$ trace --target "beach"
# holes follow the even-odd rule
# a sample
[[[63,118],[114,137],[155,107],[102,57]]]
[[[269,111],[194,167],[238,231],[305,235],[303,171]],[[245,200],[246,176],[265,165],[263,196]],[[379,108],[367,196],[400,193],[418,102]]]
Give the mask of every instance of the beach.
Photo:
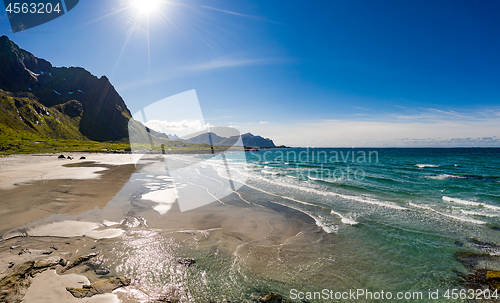
[[[408,296],[422,296],[421,302],[446,302],[446,289],[495,289],[500,263],[499,205],[496,185],[500,180],[492,169],[498,150],[441,150],[381,149],[377,150],[325,149],[277,149],[254,152],[235,152],[224,155],[98,154],[67,154],[65,159],[58,159],[58,155],[17,155],[0,159],[1,219],[0,273],[5,280],[21,268],[34,274],[23,287],[27,290],[25,302],[74,302],[75,296],[65,288],[85,285],[83,300],[98,300],[112,302],[208,302],[275,302],[270,300],[301,302],[346,301],[341,296],[351,291]],[[362,301],[375,302],[373,298],[363,297]],[[481,163],[473,152],[485,158]],[[436,291],[443,296],[433,298]],[[473,173],[469,163],[475,164]]]
[[[225,263],[240,259],[248,263],[256,275],[272,276],[277,274],[274,268],[265,262],[277,261],[276,248],[297,237],[305,231],[320,232],[313,219],[298,211],[262,200],[257,204],[247,202],[241,195],[249,194],[244,192],[183,213],[175,203],[165,212],[158,212],[151,201],[139,199],[130,192],[138,193],[134,185],[124,186],[132,181],[134,175],[165,175],[165,171],[155,172],[155,165],[162,161],[158,156],[89,154],[67,154],[74,159],[57,159],[57,155],[18,155],[0,159],[1,163],[0,180],[2,211],[0,215],[2,242],[0,256],[0,272],[3,278],[24,262],[43,260],[48,257],[70,260],[96,252],[104,261],[103,269],[112,271],[105,277],[117,276],[117,270],[106,264],[136,262],[135,267],[145,268],[156,262],[170,262],[172,267],[187,270],[196,267],[179,264],[177,258],[191,257],[215,248]],[[88,266],[77,266],[61,275],[62,265],[53,271],[36,275],[27,293],[25,302],[74,302],[75,298],[65,291],[61,291],[61,287],[73,287],[75,279],[87,283],[99,280],[98,270],[89,270]],[[154,287],[142,284],[141,279],[152,279],[140,271],[129,275],[133,285],[117,290],[114,295],[100,298],[110,302],[118,300],[128,301],[157,299],[164,294],[164,287],[172,287],[171,283]],[[122,253],[133,249],[129,242],[143,241],[151,249],[159,238],[169,242],[182,252],[163,255],[163,260],[156,259],[155,253],[138,252],[138,256],[124,260]],[[192,295],[185,285],[178,285],[171,296],[182,301],[191,301]],[[46,286],[53,282],[63,285],[50,291]],[[260,252],[257,261],[252,256],[255,252]],[[124,251],[117,252],[118,247],[125,245]],[[193,243],[203,247],[193,249]],[[196,266],[202,262],[197,256]],[[145,291],[142,287],[153,288]]]

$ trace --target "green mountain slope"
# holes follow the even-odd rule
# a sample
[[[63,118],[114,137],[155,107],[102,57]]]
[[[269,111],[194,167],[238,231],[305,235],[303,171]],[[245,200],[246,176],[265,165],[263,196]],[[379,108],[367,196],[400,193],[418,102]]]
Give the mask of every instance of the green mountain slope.
[[[79,132],[78,127],[81,117],[81,112],[77,109],[82,105],[77,101],[68,101],[67,103],[50,108],[45,106],[38,101],[35,96],[28,93],[24,94],[16,94],[10,93],[0,90],[0,137],[19,136],[19,135],[36,138],[53,138],[66,139],[85,140],[86,138]],[[67,112],[72,114],[68,116]]]

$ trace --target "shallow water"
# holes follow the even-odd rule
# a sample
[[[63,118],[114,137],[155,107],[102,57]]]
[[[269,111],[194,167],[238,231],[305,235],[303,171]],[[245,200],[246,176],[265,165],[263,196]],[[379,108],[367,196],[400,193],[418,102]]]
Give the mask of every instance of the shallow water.
[[[108,223],[112,227],[124,228],[125,233],[118,238],[99,240],[98,249],[105,257],[105,264],[114,274],[134,277],[134,285],[120,296],[125,301],[144,301],[166,295],[193,302],[249,301],[261,291],[273,291],[290,299],[292,289],[305,292],[328,290],[337,291],[364,289],[374,292],[423,292],[423,301],[447,301],[442,297],[438,300],[427,300],[428,290],[462,288],[456,272],[471,273],[464,265],[454,258],[455,252],[466,251],[479,253],[500,254],[495,248],[486,250],[471,239],[500,244],[500,188],[500,149],[278,149],[269,151],[226,154],[226,161],[207,155],[160,156],[153,159],[144,158],[128,181],[107,205],[66,219]],[[192,267],[179,264],[179,258],[192,258],[197,261]],[[477,265],[499,270],[500,266],[495,261]]]

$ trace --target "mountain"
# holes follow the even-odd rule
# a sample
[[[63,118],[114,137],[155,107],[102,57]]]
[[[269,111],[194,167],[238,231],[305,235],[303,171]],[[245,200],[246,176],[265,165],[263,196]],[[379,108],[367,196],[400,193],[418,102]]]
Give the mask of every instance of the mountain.
[[[178,141],[181,140],[178,136],[174,134],[172,135],[173,134],[168,134],[167,136],[170,140],[174,140]]]
[[[231,146],[235,144],[238,140],[239,136],[222,137],[212,132],[207,132],[209,133],[204,133],[186,140],[185,142],[200,144],[209,144],[225,146]],[[265,148],[276,147],[274,143],[271,139],[260,137],[262,136],[256,136],[250,133],[247,133],[240,136],[245,147],[259,148]],[[211,136],[211,141],[209,140]]]
[[[33,132],[53,138],[80,138],[98,141],[128,141],[128,122],[132,115],[123,100],[105,76],[99,78],[82,68],[74,67],[53,67],[50,62],[36,57],[29,52],[20,48],[6,36],[1,36],[0,41],[0,84],[3,115],[10,116],[9,125],[13,126],[21,121]],[[35,108],[48,110],[50,116],[42,117],[44,121],[38,121],[46,128],[32,127],[36,121],[30,118],[26,119],[27,112],[18,115],[22,120],[12,120],[12,112],[13,108],[9,107],[12,103],[16,107],[16,111],[23,107],[32,109],[39,113]],[[71,130],[63,131],[56,125],[51,126],[49,117],[56,117]],[[53,111],[58,111],[62,116]]]
[[[21,136],[37,135],[42,137],[66,139],[81,140],[85,139],[78,129],[80,123],[82,112],[82,106],[79,102],[74,100],[52,107],[48,107],[39,102],[37,98],[31,93],[11,93],[0,90],[0,134],[3,138]]]
[[[264,138],[260,136],[255,136],[251,133],[247,133],[242,135],[241,136],[244,146],[249,147],[262,147],[267,148],[272,147],[276,147],[274,143],[271,139],[267,138]]]

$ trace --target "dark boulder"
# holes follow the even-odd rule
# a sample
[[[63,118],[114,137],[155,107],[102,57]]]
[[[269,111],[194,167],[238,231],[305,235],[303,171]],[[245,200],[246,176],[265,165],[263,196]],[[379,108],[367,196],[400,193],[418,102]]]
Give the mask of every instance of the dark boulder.
[[[181,258],[183,259],[179,259],[178,262],[180,264],[188,267],[194,264],[195,264],[195,260],[190,258]]]

